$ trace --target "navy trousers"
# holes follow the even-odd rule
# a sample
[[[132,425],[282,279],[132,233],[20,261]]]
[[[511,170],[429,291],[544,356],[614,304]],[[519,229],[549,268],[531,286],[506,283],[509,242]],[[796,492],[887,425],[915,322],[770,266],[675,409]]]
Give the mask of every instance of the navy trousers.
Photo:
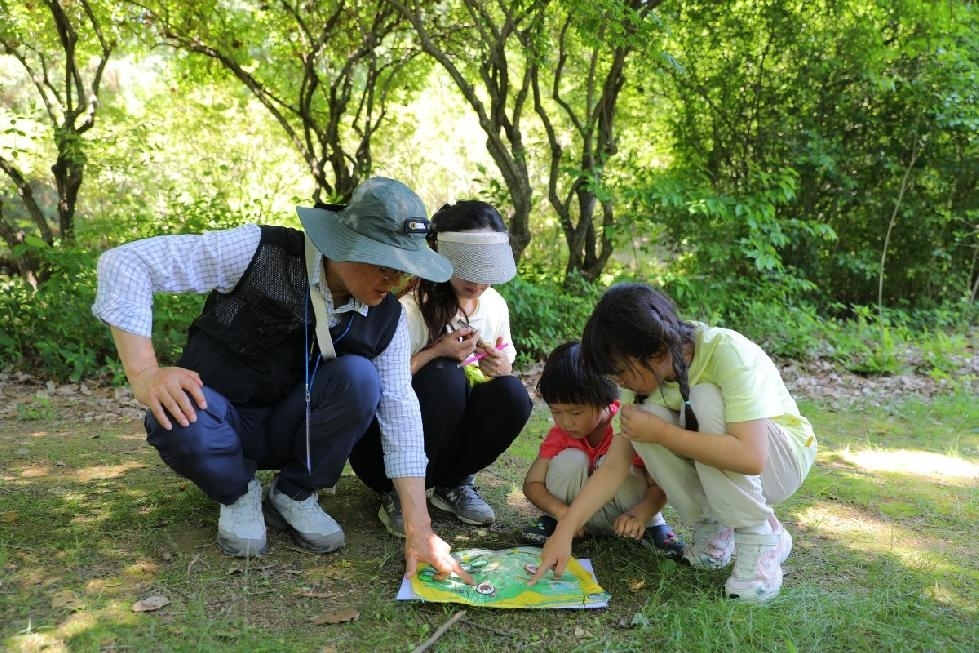
[[[197,412],[197,421],[186,427],[175,425],[171,431],[164,430],[150,412],[145,419],[147,441],[158,450],[161,459],[177,473],[193,482],[211,499],[229,505],[245,494],[249,481],[259,469],[279,470],[277,489],[298,500],[306,499],[316,489],[333,486],[339,478],[350,452],[371,425],[380,399],[380,378],[372,361],[362,357],[350,355],[321,362],[311,384],[310,435],[311,465],[307,470],[304,388],[302,384],[290,389],[278,403],[259,407],[236,406],[211,387],[204,387],[208,408]]]
[[[488,466],[499,457],[519,434],[532,412],[532,402],[526,389],[517,376],[503,376],[470,386],[455,360],[440,358],[430,362],[413,376],[412,385],[420,402],[428,464],[426,474],[426,487],[455,487],[468,476]],[[375,422],[353,449],[349,460],[353,470],[362,481],[377,492],[389,492],[394,486],[385,474],[379,430]]]

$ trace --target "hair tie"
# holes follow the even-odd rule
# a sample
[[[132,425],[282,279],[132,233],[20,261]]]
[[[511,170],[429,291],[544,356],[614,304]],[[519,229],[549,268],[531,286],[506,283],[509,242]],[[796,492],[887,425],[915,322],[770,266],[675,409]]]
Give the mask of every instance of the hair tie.
[[[686,406],[690,406],[692,407],[691,401],[688,399],[689,400],[686,400],[682,403]]]

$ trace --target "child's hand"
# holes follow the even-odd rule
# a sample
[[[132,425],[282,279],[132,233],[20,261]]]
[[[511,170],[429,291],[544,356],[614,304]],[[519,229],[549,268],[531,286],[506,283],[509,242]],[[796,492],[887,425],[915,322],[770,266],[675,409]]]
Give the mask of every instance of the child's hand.
[[[645,525],[635,515],[630,512],[626,512],[618,517],[613,524],[613,531],[619,536],[637,540],[641,539],[645,531]]]
[[[533,586],[545,575],[547,571],[553,569],[553,578],[560,578],[564,571],[567,564],[571,557],[571,543],[569,539],[554,535],[547,540],[541,552],[541,560],[537,570],[526,585]]]
[[[628,440],[636,442],[659,443],[663,432],[669,424],[658,416],[633,405],[623,405],[619,411],[620,434]]]

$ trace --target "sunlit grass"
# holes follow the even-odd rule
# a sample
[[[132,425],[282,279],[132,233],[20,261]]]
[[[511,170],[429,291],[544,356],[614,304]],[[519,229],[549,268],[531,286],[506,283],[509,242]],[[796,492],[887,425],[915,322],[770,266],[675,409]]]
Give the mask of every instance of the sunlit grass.
[[[893,450],[853,450],[848,447],[838,454],[840,459],[869,472],[892,472],[913,475],[930,479],[937,478],[979,481],[979,465],[956,456],[947,455],[924,451],[903,449]]]
[[[150,446],[137,442],[141,427],[136,423],[65,430],[32,422],[31,435],[0,438],[0,649],[14,651],[136,650],[227,651],[411,650],[451,616],[455,608],[393,601],[403,567],[401,542],[384,536],[375,522],[376,500],[347,470],[337,495],[323,498],[348,533],[348,546],[336,555],[318,556],[298,552],[286,536],[272,535],[273,552],[252,562],[223,557],[213,544],[217,509],[198,490],[166,469]],[[721,588],[729,571],[698,571],[660,559],[614,537],[575,540],[574,555],[592,560],[601,585],[614,596],[608,610],[582,612],[473,610],[444,636],[435,650],[478,652],[505,650],[562,651],[716,650],[895,651],[975,651],[979,576],[979,553],[974,545],[974,527],[979,517],[979,434],[974,396],[841,412],[806,406],[822,444],[817,464],[801,490],[776,512],[796,539],[781,597],[761,609],[724,600]],[[539,407],[530,425],[506,454],[479,478],[500,519],[493,529],[470,529],[436,515],[436,529],[455,547],[501,548],[519,543],[518,533],[535,510],[526,503],[519,486],[550,422]],[[328,627],[313,627],[308,618],[347,606],[359,610],[359,621]],[[156,614],[133,614],[131,604],[152,593],[163,593],[173,602]],[[687,538],[691,529],[667,507],[668,520]],[[55,608],[58,596],[74,597],[76,604]]]

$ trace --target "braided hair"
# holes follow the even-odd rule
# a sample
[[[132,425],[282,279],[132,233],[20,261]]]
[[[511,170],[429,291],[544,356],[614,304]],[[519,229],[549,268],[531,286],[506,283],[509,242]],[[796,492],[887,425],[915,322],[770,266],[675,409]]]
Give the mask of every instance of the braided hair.
[[[461,200],[453,204],[446,204],[433,214],[427,240],[433,250],[438,251],[438,233],[452,231],[477,231],[489,229],[498,232],[506,232],[506,226],[498,211],[490,204],[477,200]],[[450,323],[460,310],[468,318],[460,306],[454,290],[449,281],[437,282],[419,278],[411,290],[418,305],[428,330],[428,342],[432,343],[444,333],[445,325]]]
[[[662,382],[649,363],[651,359],[668,350],[672,359],[672,365],[684,404],[685,423],[688,430],[698,431],[699,425],[690,402],[690,390],[687,365],[684,355],[684,347],[694,342],[694,325],[678,318],[674,302],[661,292],[646,284],[638,283],[625,283],[610,287],[596,305],[584,328],[581,345],[585,363],[599,374],[616,375],[624,371],[631,357],[653,373],[662,394]]]

